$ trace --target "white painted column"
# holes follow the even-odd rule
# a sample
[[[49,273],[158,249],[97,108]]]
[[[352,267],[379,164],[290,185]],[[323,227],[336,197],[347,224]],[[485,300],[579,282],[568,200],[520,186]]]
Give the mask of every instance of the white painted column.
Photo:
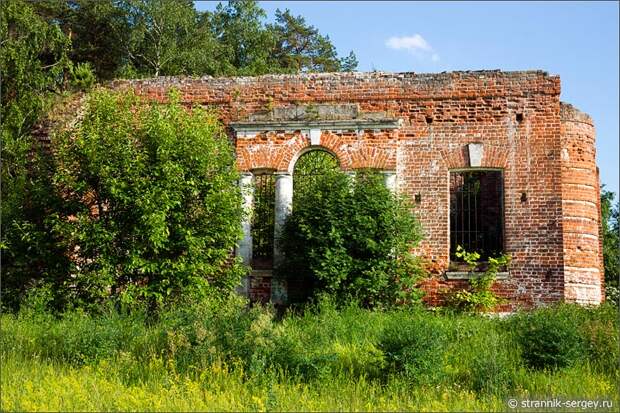
[[[397,189],[396,180],[396,172],[392,171],[382,171],[382,172],[384,176],[384,181],[385,185],[392,193],[396,193]]]
[[[241,190],[244,215],[242,219],[242,226],[243,236],[236,248],[236,255],[242,258],[243,264],[249,266],[251,265],[252,255],[252,247],[253,243],[251,231],[251,225],[253,209],[254,193],[254,177],[252,173],[247,172],[241,174],[239,185]],[[242,283],[237,290],[242,295],[248,296],[249,292],[249,282],[248,275],[242,279]]]
[[[286,219],[292,210],[293,188],[293,179],[291,174],[287,172],[275,173],[275,209],[274,232],[274,267],[277,267],[281,263],[282,255],[281,248],[279,244],[279,239],[282,233]]]

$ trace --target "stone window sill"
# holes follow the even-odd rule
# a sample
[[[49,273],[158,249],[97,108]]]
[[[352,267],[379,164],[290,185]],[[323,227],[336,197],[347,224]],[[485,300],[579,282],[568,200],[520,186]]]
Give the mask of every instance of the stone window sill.
[[[472,274],[482,274],[482,272],[475,272],[473,273],[469,272],[453,271],[449,271],[445,273],[446,279],[451,280],[467,280],[472,278]],[[509,278],[509,272],[498,272],[496,278],[498,280],[504,280]]]

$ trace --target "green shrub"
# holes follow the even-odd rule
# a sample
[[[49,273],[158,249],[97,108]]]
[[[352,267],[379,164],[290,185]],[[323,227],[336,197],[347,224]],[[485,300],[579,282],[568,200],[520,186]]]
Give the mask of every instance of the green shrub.
[[[393,194],[386,188],[380,174],[369,171],[357,173],[355,180],[339,170],[327,170],[319,178],[308,181],[301,190],[295,192],[295,206],[286,223],[281,243],[285,260],[276,272],[281,276],[308,280],[310,295],[316,296],[321,293],[331,294],[341,302],[356,300],[366,307],[384,306],[415,302],[422,296],[414,286],[423,274],[420,263],[409,252],[421,238],[420,227],[410,208],[403,199]]]
[[[405,312],[392,314],[381,336],[379,347],[385,354],[387,375],[402,375],[414,382],[421,384],[435,384],[443,379],[443,357],[448,345],[446,329],[441,320],[427,314],[410,314]]]
[[[616,307],[620,306],[620,290],[618,287],[611,285],[607,285],[605,288],[605,293],[606,301],[611,304],[616,306]]]
[[[67,250],[72,251],[74,267],[64,280],[70,294],[70,301],[82,306],[89,306],[113,297],[130,306],[144,299],[154,308],[178,299],[184,295],[200,297],[230,293],[238,283],[242,269],[237,260],[231,258],[231,252],[240,236],[242,210],[232,147],[215,115],[198,108],[188,111],[179,102],[178,95],[170,94],[171,102],[163,105],[143,100],[129,92],[113,92],[98,90],[89,95],[84,114],[75,127],[56,137],[55,189],[64,196],[65,209],[53,213],[56,231],[62,235]]]
[[[91,89],[95,84],[97,79],[95,74],[90,63],[86,62],[87,63],[79,63],[76,65],[72,65],[70,69],[71,79],[71,84],[75,89],[86,91]]]
[[[587,319],[583,322],[579,323],[581,332],[587,347],[587,355],[590,362],[597,371],[603,372],[611,376],[620,377],[620,323],[618,309],[615,305],[608,304],[604,304],[594,309],[583,310],[587,315]]]
[[[580,323],[584,319],[580,310],[567,305],[550,308],[542,308],[529,312],[516,315],[508,322],[509,327],[516,335],[522,350],[523,359],[529,367],[536,369],[553,369],[571,366],[587,354],[585,342],[580,331]]]
[[[34,150],[32,137],[15,137],[3,128],[1,151],[1,206],[2,226],[0,244],[0,252],[2,256],[2,309],[18,310],[22,301],[26,298],[28,289],[47,285],[50,295],[46,305],[55,306],[60,305],[62,292],[56,281],[67,276],[70,263],[61,242],[61,234],[54,230],[54,224],[49,215],[62,208],[62,200],[59,195],[49,190],[53,185],[51,180],[52,166],[47,156],[40,150]]]

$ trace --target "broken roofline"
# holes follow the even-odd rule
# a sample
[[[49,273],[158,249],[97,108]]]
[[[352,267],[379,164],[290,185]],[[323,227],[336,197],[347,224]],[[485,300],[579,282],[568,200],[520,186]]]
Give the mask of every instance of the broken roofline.
[[[540,70],[504,71],[497,68],[492,70],[451,71],[418,73],[414,72],[397,72],[381,71],[359,72],[317,72],[290,74],[267,74],[252,76],[213,76],[209,75],[199,76],[184,75],[170,76],[161,76],[139,79],[117,79],[110,82],[111,85],[128,82],[135,83],[150,83],[154,84],[163,83],[168,84],[178,82],[178,83],[191,82],[199,80],[208,82],[231,81],[241,84],[246,82],[263,81],[297,80],[331,79],[336,78],[371,79],[391,78],[398,79],[416,79],[422,81],[436,79],[447,79],[477,77],[482,78],[495,78],[499,77],[512,78],[534,77],[559,78],[559,75],[550,74],[546,71]]]
[[[182,101],[186,103],[227,104],[238,103],[247,101],[246,88],[260,87],[265,93],[262,98],[267,101],[271,98],[286,101],[302,103],[306,101],[318,102],[322,100],[305,95],[313,95],[318,89],[325,93],[323,101],[373,99],[430,98],[438,99],[453,98],[457,94],[467,97],[480,97],[479,90],[485,90],[485,97],[526,97],[531,94],[560,96],[560,77],[540,70],[515,71],[483,70],[481,71],[461,71],[417,74],[413,72],[346,72],[283,74],[271,74],[249,77],[219,77],[205,76],[201,77],[177,76],[127,80],[115,80],[107,85],[113,88],[132,87],[140,92],[161,100],[167,100],[168,90],[176,88],[182,92]],[[339,96],[340,87],[351,87],[355,88],[354,96]],[[375,88],[381,83],[384,93],[377,95]],[[278,93],[284,88],[289,92],[284,96]]]

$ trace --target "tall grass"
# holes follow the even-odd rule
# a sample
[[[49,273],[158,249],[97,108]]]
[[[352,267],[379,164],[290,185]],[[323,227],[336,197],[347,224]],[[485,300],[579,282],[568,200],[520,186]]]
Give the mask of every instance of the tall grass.
[[[155,322],[138,313],[125,315],[112,311],[94,317],[78,311],[57,316],[33,311],[1,316],[1,409],[9,411],[58,410],[166,410],[300,411],[367,410],[493,411],[505,410],[507,397],[554,397],[617,400],[619,372],[617,308],[603,306],[595,310],[566,305],[503,318],[433,313],[420,309],[380,312],[361,309],[353,305],[341,309],[325,301],[299,314],[288,313],[279,320],[268,307],[250,307],[238,297],[228,301],[197,303],[167,311]],[[576,346],[568,363],[534,366],[527,358],[542,338],[536,334],[538,326],[572,329],[564,346]],[[558,357],[555,347],[549,345],[549,361]]]

